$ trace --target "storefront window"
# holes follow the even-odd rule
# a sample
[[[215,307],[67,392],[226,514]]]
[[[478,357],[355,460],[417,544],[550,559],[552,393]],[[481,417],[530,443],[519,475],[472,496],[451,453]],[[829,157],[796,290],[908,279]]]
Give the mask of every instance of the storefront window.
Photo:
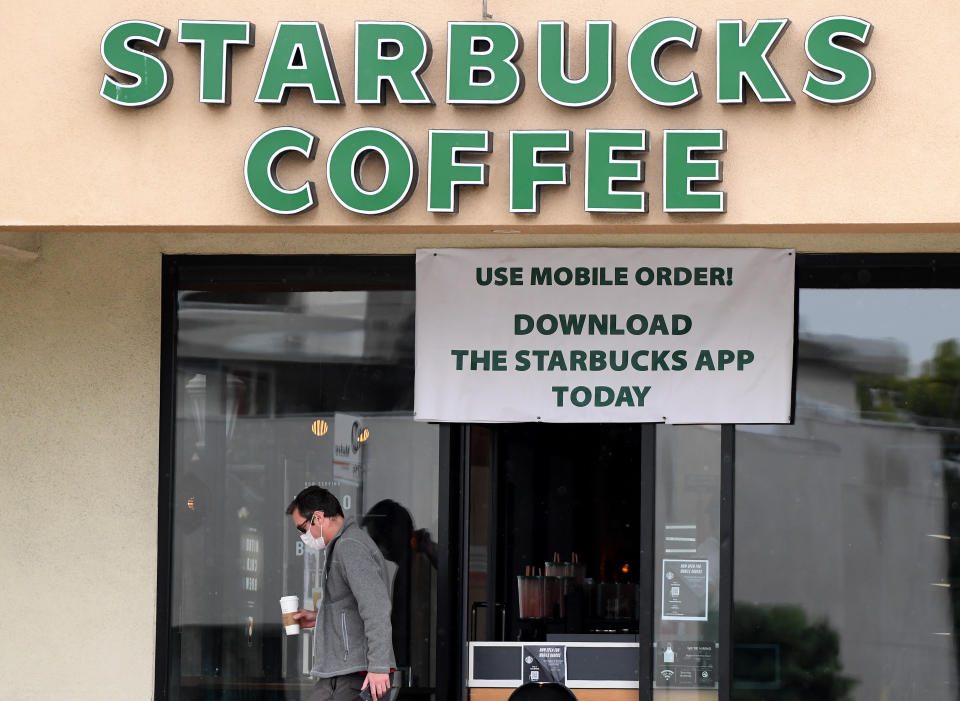
[[[736,438],[736,491],[733,698],[743,701],[824,701],[922,698],[946,701],[958,698],[958,637],[960,633],[960,350],[960,290],[809,289],[800,291],[796,419],[794,426],[738,427]]]
[[[452,428],[413,421],[414,293],[411,280],[320,287],[250,267],[260,282],[181,284],[176,296],[176,357],[171,379],[173,405],[169,646],[164,666],[169,698],[305,700],[311,680],[311,635],[283,635],[278,598],[295,593],[306,608],[316,606],[319,560],[305,552],[283,508],[307,484],[328,487],[376,541],[392,569],[396,696],[439,700],[464,684],[482,698],[506,698],[507,689],[548,675],[591,694],[599,688],[658,700],[726,698],[728,680],[737,701],[867,701],[919,697],[957,699],[960,633],[960,289],[804,289],[799,292],[799,339],[794,425],[732,426],[557,424],[462,425],[454,428],[465,442],[440,454]],[[440,646],[464,646],[464,668],[437,669],[437,631],[447,630]],[[443,626],[453,604],[437,609],[440,589],[456,605],[455,626]],[[454,535],[438,533],[440,507]]]
[[[178,294],[170,652],[170,697],[181,699],[305,699],[311,688],[312,635],[284,635],[278,600],[283,595],[297,594],[304,608],[315,606],[319,560],[303,547],[284,508],[305,485],[321,485],[337,495],[347,518],[355,517],[377,543],[392,573],[393,643],[399,668],[393,679],[401,698],[435,698],[437,554],[439,427],[412,420],[414,291],[402,289],[244,292],[186,288]]]
[[[488,428],[476,426],[472,464],[470,530],[470,599],[473,640],[542,642],[601,641],[635,643],[639,632],[638,613],[641,550],[640,465],[641,425],[607,425],[515,424]],[[493,592],[495,611],[487,614],[487,592]],[[494,621],[492,627],[485,626],[484,619]]]
[[[716,700],[720,677],[719,660],[720,637],[719,614],[721,467],[721,428],[717,426],[660,426],[657,430],[656,486],[656,570],[654,574],[654,642],[653,685],[656,699],[689,698],[690,691],[699,691],[699,701]]]

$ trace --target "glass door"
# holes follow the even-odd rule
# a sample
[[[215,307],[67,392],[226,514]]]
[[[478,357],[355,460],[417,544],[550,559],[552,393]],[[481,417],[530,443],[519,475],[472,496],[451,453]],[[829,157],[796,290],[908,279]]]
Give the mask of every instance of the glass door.
[[[643,512],[641,457],[643,425],[595,425],[513,424],[470,427],[467,606],[471,698],[506,698],[514,687],[526,681],[559,681],[572,688],[605,689],[609,699],[637,699],[640,658],[641,623],[641,603],[651,597],[650,578],[642,578],[644,518],[652,529],[653,514]]]
[[[479,539],[470,543],[472,564],[486,565],[486,577],[471,577],[471,583],[483,581],[484,587],[471,587],[471,610],[486,603],[486,620],[495,623],[474,628],[474,639],[538,641],[561,637],[593,635],[634,639],[638,631],[637,615],[640,551],[640,426],[516,424],[488,429],[492,439],[490,465],[476,468],[478,481],[487,476],[487,488],[470,492],[475,516],[486,506],[485,529],[471,523],[471,534]]]

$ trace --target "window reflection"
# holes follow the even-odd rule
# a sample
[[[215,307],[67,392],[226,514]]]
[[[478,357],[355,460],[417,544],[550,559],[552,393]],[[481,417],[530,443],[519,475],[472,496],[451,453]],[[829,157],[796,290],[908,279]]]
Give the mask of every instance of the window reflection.
[[[172,602],[171,691],[175,699],[305,699],[311,689],[311,635],[283,636],[278,600],[284,594],[298,594],[304,607],[314,606],[319,558],[305,549],[283,511],[294,495],[310,483],[326,487],[340,500],[346,516],[355,516],[374,538],[393,571],[393,624],[399,698],[434,698],[436,597],[435,542],[438,522],[438,428],[412,421],[414,292],[381,290],[333,292],[180,292],[178,314],[177,401]]]
[[[737,427],[734,698],[739,699],[957,699],[960,563],[960,479],[960,360],[956,338],[960,337],[959,290],[801,290],[796,419],[794,426]]]
[[[717,698],[719,685],[719,619],[721,452],[720,426],[659,426],[657,430],[656,489],[656,533],[655,613],[653,681],[655,699],[690,698],[691,691],[699,691],[697,698],[703,701]]]

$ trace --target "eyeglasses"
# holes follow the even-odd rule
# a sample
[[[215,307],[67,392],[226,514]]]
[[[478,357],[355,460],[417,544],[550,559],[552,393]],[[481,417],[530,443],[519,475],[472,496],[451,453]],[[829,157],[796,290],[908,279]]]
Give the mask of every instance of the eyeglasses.
[[[313,514],[312,514],[301,523],[296,525],[297,530],[302,534],[305,534],[307,531],[307,524],[313,520]]]

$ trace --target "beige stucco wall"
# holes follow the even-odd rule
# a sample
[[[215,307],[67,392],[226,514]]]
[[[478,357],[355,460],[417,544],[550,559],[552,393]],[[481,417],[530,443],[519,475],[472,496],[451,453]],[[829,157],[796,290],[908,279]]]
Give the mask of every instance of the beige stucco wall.
[[[481,0],[410,4],[370,0],[358,15],[356,2],[329,2],[318,6],[244,0],[226,6],[192,2],[156,3],[103,0],[92,3],[5,3],[1,11],[6,37],[0,48],[6,99],[0,125],[9,138],[0,152],[0,172],[4,172],[3,228],[90,226],[272,228],[316,230],[474,227],[469,231],[580,229],[594,224],[619,233],[650,227],[705,227],[714,233],[782,226],[789,230],[838,231],[862,225],[889,230],[958,230],[960,200],[947,190],[960,149],[954,122],[960,110],[960,74],[951,69],[960,5],[949,0],[922,3],[820,0],[797,4],[752,0],[689,4],[562,0],[522,3],[488,2],[493,18],[513,24],[526,38],[520,66],[526,77],[526,92],[512,106],[456,107],[445,104],[446,21],[480,19]],[[423,75],[437,106],[371,105],[315,106],[298,90],[286,106],[256,105],[253,100],[277,20],[319,20],[326,25],[345,95],[352,96],[354,19],[403,19],[420,26],[433,40],[433,62]],[[324,178],[325,157],[336,137],[361,124],[388,127],[408,141],[420,158],[422,179],[410,202],[391,214],[370,217],[347,212],[331,197]],[[580,110],[557,107],[539,93],[536,77],[537,19],[566,19],[571,25],[572,66],[581,65],[585,19],[610,19],[617,23],[616,87],[606,103]],[[770,56],[796,103],[724,105],[715,104],[715,20],[788,17],[792,23]],[[876,87],[864,100],[848,106],[825,106],[801,94],[809,64],[802,39],[813,22],[836,13],[864,17],[876,27],[865,53],[876,67]],[[651,212],[645,215],[588,214],[583,211],[583,131],[587,128],[648,128],[651,148],[646,160]],[[159,53],[173,71],[173,90],[164,102],[141,109],[119,108],[97,94],[106,68],[99,54],[99,40],[110,25],[125,19],[149,19],[172,30],[167,48]],[[728,193],[728,212],[721,215],[665,215],[661,210],[662,130],[666,128],[723,128],[729,133],[722,188]],[[317,181],[319,206],[311,212],[285,218],[260,209],[247,192],[241,172],[248,145],[262,132],[281,125],[298,126],[319,135],[317,159],[284,158],[281,179],[293,188],[307,178]],[[677,110],[653,106],[638,95],[628,78],[626,57],[632,37],[647,21],[677,15],[702,27],[699,51],[668,49],[662,65],[669,78],[680,78],[693,68],[699,75],[703,99]],[[490,187],[465,189],[459,215],[428,214],[426,208],[427,128],[487,128],[495,133]],[[507,148],[510,129],[569,128],[575,133],[571,186],[545,188],[540,215],[510,215],[507,202]],[[232,106],[212,106],[198,102],[199,50],[176,42],[178,19],[251,20],[257,27],[255,47],[234,50]]]
[[[32,262],[0,257],[0,378],[0,495],[0,561],[5,578],[0,604],[0,696],[4,701],[65,698],[88,699],[148,699],[152,697],[156,558],[159,293],[158,258],[135,253],[136,245],[111,248],[80,238],[62,238],[46,242],[41,258]]]

